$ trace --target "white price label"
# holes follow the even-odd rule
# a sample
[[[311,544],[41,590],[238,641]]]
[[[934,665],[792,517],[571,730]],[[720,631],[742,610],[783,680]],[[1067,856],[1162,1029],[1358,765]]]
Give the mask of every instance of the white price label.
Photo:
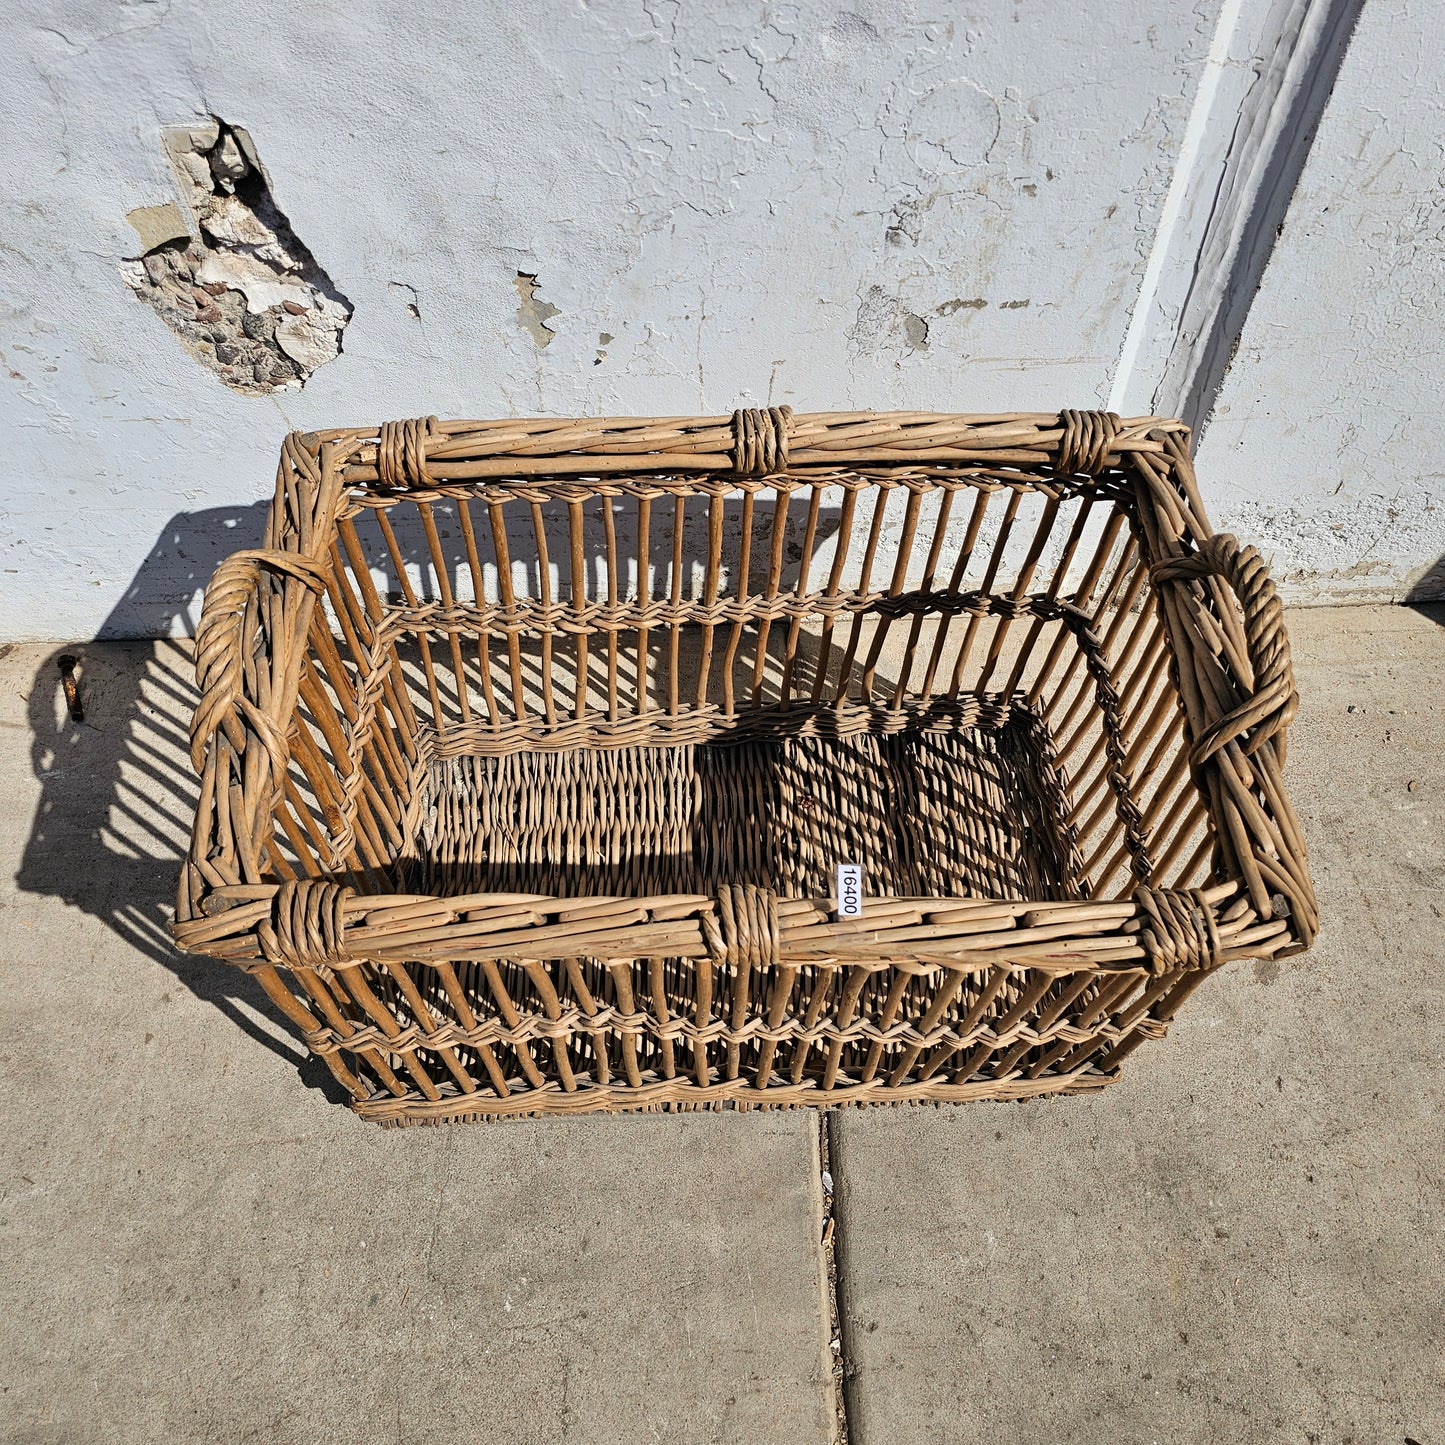
[[[853,919],[861,917],[863,910],[863,870],[860,864],[840,864],[837,871],[837,919]]]

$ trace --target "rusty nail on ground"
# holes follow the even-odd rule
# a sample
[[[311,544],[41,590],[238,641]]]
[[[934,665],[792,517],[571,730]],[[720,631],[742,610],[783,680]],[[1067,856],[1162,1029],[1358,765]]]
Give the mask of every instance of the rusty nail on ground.
[[[70,654],[63,654],[57,659],[70,718],[76,722],[84,721],[84,713],[76,670],[80,659]]]

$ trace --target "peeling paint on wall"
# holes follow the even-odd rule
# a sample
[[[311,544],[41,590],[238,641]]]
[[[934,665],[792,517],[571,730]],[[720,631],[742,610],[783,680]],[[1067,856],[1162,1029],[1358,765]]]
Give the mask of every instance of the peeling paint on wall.
[[[909,353],[927,350],[929,342],[929,323],[925,318],[908,309],[895,297],[890,297],[879,285],[870,285],[860,299],[855,320],[849,331],[849,338],[860,351],[867,353],[905,352]]]
[[[521,301],[516,313],[517,321],[529,334],[539,349],[546,347],[555,337],[555,330],[546,323],[561,314],[561,310],[538,297],[539,283],[537,274],[518,271],[514,283]]]
[[[247,131],[214,118],[207,125],[170,129],[162,137],[180,186],[188,217],[173,203],[136,209],[126,216],[145,248],[120,266],[125,282],[158,313],[191,354],[234,390],[254,394],[299,389],[315,370],[340,354],[342,334],[354,311],[291,228],[271,195],[269,182]]]

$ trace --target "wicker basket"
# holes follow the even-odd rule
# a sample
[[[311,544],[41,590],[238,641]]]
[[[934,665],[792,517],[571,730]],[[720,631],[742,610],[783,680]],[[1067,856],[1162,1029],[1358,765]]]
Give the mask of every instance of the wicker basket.
[[[287,438],[264,547],[230,557],[209,585],[198,639],[193,758],[203,780],[191,851],[179,884],[177,942],[251,972],[369,1119],[398,1123],[548,1112],[1015,1098],[1103,1086],[1220,963],[1292,954],[1311,943],[1318,919],[1299,829],[1281,783],[1286,728],[1297,706],[1280,606],[1257,553],[1208,528],[1179,422],[1099,414],[794,416],[785,408],[698,419],[398,423]],[[841,917],[833,894],[842,864],[862,869],[862,917]]]

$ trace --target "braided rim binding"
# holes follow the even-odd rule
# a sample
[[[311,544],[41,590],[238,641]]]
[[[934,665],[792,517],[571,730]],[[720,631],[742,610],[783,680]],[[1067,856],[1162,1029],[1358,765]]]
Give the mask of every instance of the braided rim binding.
[[[725,885],[719,889],[714,916],[702,918],[704,937],[715,961],[735,967],[763,967],[777,964],[780,957],[780,927],[776,894],[772,890],[754,885]]]
[[[1241,740],[1244,754],[1253,754],[1264,742],[1287,729],[1299,708],[1282,607],[1262,556],[1251,546],[1242,546],[1232,534],[1222,533],[1201,541],[1194,555],[1157,562],[1149,571],[1153,582],[1195,580],[1212,575],[1222,577],[1237,594],[1243,614],[1247,650],[1254,677],[1254,694],[1208,728],[1191,750],[1191,763],[1196,769],[1233,741]]]
[[[1140,885],[1133,891],[1133,899],[1141,910],[1140,942],[1147,954],[1151,973],[1157,976],[1180,969],[1203,970],[1217,968],[1223,961],[1223,948],[1213,909],[1202,890],[1155,889]]]
[[[737,474],[747,476],[770,475],[787,471],[789,461],[789,435],[793,412],[790,406],[765,409],[739,409],[733,413],[733,467]]]
[[[304,967],[326,974],[348,962],[344,944],[344,906],[354,895],[351,889],[334,883],[317,880],[292,880],[282,884],[275,895],[270,919],[258,925],[257,935],[263,956],[271,966]]]
[[[419,418],[384,423],[379,429],[376,464],[381,487],[393,490],[434,486],[438,483],[427,463],[426,443],[439,434],[440,423],[436,415]]]
[[[1111,464],[1111,454],[1117,451],[1117,437],[1124,424],[1115,412],[1066,410],[1059,413],[1059,423],[1063,432],[1059,443],[1055,471],[1060,474],[1097,476]]]

